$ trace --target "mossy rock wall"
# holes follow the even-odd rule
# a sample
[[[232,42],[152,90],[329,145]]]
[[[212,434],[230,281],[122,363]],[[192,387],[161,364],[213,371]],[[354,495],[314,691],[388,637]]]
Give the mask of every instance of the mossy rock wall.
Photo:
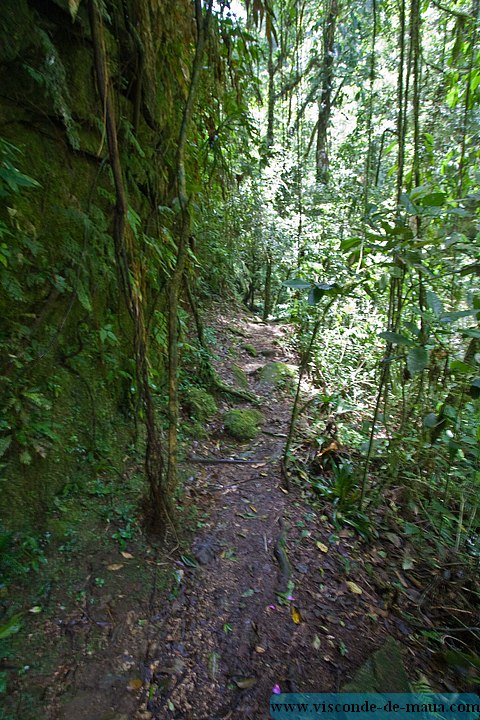
[[[138,396],[133,358],[134,330],[122,292],[112,234],[115,189],[109,163],[102,108],[96,86],[93,48],[87,2],[82,2],[73,21],[67,0],[45,3],[23,0],[3,0],[0,15],[0,164],[10,160],[18,172],[36,180],[39,186],[10,188],[0,198],[0,237],[6,260],[0,264],[0,310],[2,317],[0,385],[0,444],[2,488],[0,507],[5,524],[12,529],[40,528],[58,492],[71,483],[81,484],[101,466],[119,465],[125,454],[125,447],[137,439]],[[171,204],[175,150],[186,81],[180,62],[190,63],[193,29],[191,3],[160,4],[149,0],[106,1],[103,22],[116,111],[121,155],[130,208],[138,220],[135,255],[142,278],[142,296],[156,342],[149,349],[159,399],[164,397],[164,349],[165,303],[160,289],[165,285],[165,264],[152,260],[171,247],[166,235],[167,218],[159,216],[158,207]]]

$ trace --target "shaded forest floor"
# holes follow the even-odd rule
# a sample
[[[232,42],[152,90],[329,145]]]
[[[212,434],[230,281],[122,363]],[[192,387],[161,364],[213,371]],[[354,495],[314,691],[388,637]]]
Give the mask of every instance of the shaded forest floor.
[[[48,612],[32,617],[28,646],[14,668],[25,668],[10,682],[10,716],[24,720],[42,716],[54,720],[107,720],[186,718],[196,720],[268,718],[268,700],[275,684],[284,692],[339,690],[388,635],[402,640],[404,657],[414,680],[421,671],[429,677],[439,672],[435,660],[404,617],[414,618],[413,606],[426,615],[439,588],[427,576],[424,584],[402,573],[402,557],[410,552],[392,517],[378,516],[378,523],[386,532],[367,542],[350,529],[336,529],[324,504],[314,501],[307,487],[294,480],[286,492],[280,464],[292,408],[292,379],[287,372],[266,377],[263,368],[273,362],[295,364],[284,343],[285,328],[241,316],[215,319],[217,370],[229,384],[243,383],[258,396],[264,419],[260,434],[248,443],[237,442],[225,434],[220,411],[208,425],[205,439],[191,442],[185,467],[184,519],[194,529],[191,542],[178,545],[168,555],[128,531],[128,522],[124,522],[119,544],[104,543],[93,530],[90,544],[61,567],[48,594]],[[224,403],[222,409],[254,407],[241,401]]]

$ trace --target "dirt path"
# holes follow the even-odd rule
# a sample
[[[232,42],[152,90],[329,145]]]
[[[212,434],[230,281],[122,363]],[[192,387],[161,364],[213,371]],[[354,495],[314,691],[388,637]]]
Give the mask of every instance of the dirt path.
[[[285,692],[335,690],[341,686],[384,635],[388,627],[369,606],[368,587],[359,595],[351,592],[345,581],[354,579],[348,557],[349,531],[333,539],[331,526],[306,503],[299,488],[287,494],[283,488],[280,460],[291,411],[292,398],[288,390],[258,380],[258,370],[268,361],[288,361],[278,344],[282,331],[278,327],[244,320],[236,329],[244,333],[236,346],[251,345],[259,355],[254,359],[243,349],[234,360],[248,376],[251,388],[261,399],[261,408],[266,420],[260,438],[248,444],[235,444],[219,432],[218,437],[196,448],[195,455],[218,459],[239,458],[254,460],[252,464],[196,464],[189,492],[211,518],[191,546],[197,567],[189,567],[189,558],[179,566],[179,596],[172,602],[165,621],[148,649],[149,676],[137,718],[190,718],[196,720],[268,718],[268,700],[275,684]],[[228,341],[224,334],[221,345]]]
[[[50,619],[38,619],[38,631],[43,639],[43,661],[38,660],[14,689],[12,699],[18,709],[12,717],[32,720],[40,716],[29,698],[46,710],[41,716],[51,720],[266,720],[272,687],[279,686],[283,692],[338,690],[388,634],[397,635],[403,631],[372,579],[382,577],[383,558],[373,546],[366,549],[350,530],[335,530],[309,487],[308,479],[294,482],[290,492],[284,491],[280,463],[291,412],[292,391],[287,382],[262,382],[258,371],[273,361],[293,362],[282,350],[283,328],[243,318],[215,318],[217,369],[225,381],[237,386],[243,378],[258,397],[265,420],[259,437],[247,443],[235,442],[225,432],[222,419],[226,409],[253,407],[249,403],[226,401],[207,428],[207,439],[193,441],[189,456],[210,461],[183,464],[188,473],[183,501],[197,517],[198,533],[187,552],[180,557],[178,549],[169,557],[147,545],[141,537],[129,540],[124,553],[110,544],[92,548],[92,554],[71,559],[78,564],[79,591],[74,602],[52,594]],[[169,591],[159,587],[160,576],[175,577]],[[240,464],[217,462],[227,459],[249,460]]]

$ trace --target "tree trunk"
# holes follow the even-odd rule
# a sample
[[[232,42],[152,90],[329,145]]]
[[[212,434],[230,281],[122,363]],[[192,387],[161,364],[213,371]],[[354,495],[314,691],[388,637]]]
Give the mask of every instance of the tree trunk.
[[[327,184],[329,163],[327,144],[328,129],[331,112],[331,103],[333,79],[333,62],[335,34],[339,11],[339,6],[337,0],[331,0],[324,26],[323,39],[323,59],[321,73],[321,88],[318,103],[318,115],[316,157],[316,182]]]
[[[178,301],[187,257],[188,243],[191,232],[191,221],[186,180],[185,157],[188,130],[191,120],[199,84],[209,23],[212,11],[213,0],[209,0],[205,17],[203,16],[201,0],[196,0],[197,41],[188,94],[183,114],[178,143],[176,170],[178,197],[180,208],[176,234],[177,246],[177,256],[168,291],[168,385],[169,397],[168,406],[169,426],[168,430],[167,489],[170,497],[174,495],[177,487],[177,434],[179,418],[178,393]]]
[[[271,310],[271,297],[272,275],[272,256],[268,252],[266,261],[265,284],[264,297],[263,320],[267,320]]]

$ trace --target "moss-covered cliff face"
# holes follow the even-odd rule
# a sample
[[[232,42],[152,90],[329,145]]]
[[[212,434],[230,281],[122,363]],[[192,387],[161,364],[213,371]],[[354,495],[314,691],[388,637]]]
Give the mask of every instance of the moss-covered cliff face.
[[[0,501],[7,526],[18,527],[42,523],[56,493],[105,460],[115,463],[127,444],[136,440],[137,378],[133,356],[133,326],[120,285],[117,252],[111,236],[115,194],[105,134],[105,113],[97,92],[88,3],[65,0],[3,0],[0,12],[0,204],[0,310],[2,318],[0,385],[2,412],[0,436],[2,491]],[[170,204],[174,193],[175,144],[188,82],[194,24],[189,0],[163,4],[149,0],[115,0],[103,3],[103,25],[122,162],[128,196],[135,262],[130,280],[138,285],[149,327],[149,357],[158,394],[162,396],[165,334],[164,299],[162,292],[173,256],[169,210],[157,210]]]

